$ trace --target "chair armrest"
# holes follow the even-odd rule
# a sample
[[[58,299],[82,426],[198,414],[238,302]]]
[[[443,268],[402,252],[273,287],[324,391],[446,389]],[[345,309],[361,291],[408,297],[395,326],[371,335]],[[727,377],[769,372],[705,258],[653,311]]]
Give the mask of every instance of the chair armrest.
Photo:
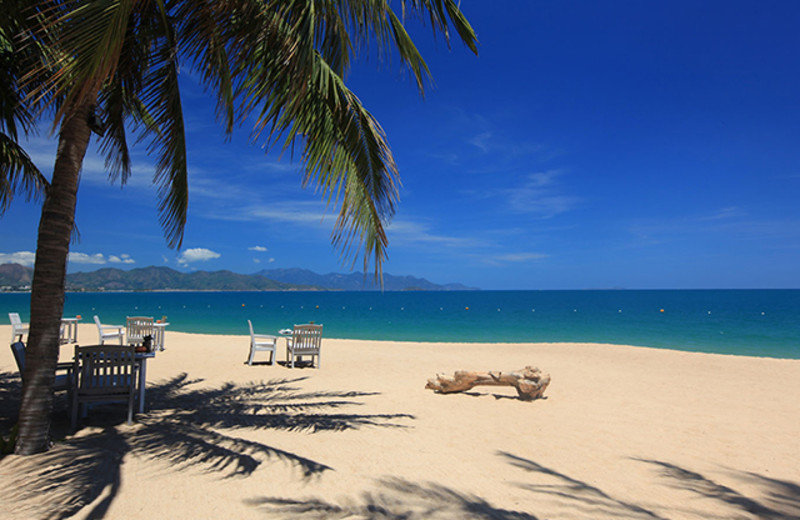
[[[56,371],[57,370],[72,370],[74,366],[74,362],[59,362],[61,363],[57,363]]]
[[[272,335],[254,334],[254,338],[257,339],[276,340],[277,340],[277,336]]]

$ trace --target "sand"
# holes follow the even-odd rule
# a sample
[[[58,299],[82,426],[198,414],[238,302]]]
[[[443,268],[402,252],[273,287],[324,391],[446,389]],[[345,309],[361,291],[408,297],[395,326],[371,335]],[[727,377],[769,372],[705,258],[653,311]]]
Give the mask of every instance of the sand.
[[[249,337],[198,335],[167,331],[166,347],[148,366],[148,411],[126,426],[124,407],[110,405],[92,410],[75,435],[68,435],[64,395],[57,395],[53,437],[61,437],[50,452],[32,457],[7,456],[0,463],[4,518],[204,519],[329,518],[366,519],[489,518],[493,519],[800,518],[800,361],[703,354],[600,344],[437,344],[323,339],[322,369],[287,368],[281,339],[277,365],[246,365]],[[520,402],[513,388],[479,387],[467,393],[440,395],[424,388],[427,378],[461,369],[512,370],[529,365],[539,367],[553,378],[543,400]],[[1,392],[6,425],[20,391],[10,349],[0,349]],[[85,344],[97,342],[96,328],[81,324],[79,333]],[[63,346],[62,358],[70,359],[72,346]],[[10,336],[10,326],[0,327],[0,337]]]

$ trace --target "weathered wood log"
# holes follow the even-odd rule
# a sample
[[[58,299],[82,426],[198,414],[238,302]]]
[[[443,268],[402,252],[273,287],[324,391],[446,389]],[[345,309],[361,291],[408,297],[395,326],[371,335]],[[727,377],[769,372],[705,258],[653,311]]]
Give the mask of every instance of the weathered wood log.
[[[517,389],[520,400],[532,400],[541,398],[550,381],[550,375],[542,373],[540,369],[528,366],[523,369],[510,372],[490,372],[456,371],[453,376],[442,374],[437,374],[436,378],[428,380],[425,388],[440,393],[446,393],[461,392],[480,385],[497,386],[511,386]]]

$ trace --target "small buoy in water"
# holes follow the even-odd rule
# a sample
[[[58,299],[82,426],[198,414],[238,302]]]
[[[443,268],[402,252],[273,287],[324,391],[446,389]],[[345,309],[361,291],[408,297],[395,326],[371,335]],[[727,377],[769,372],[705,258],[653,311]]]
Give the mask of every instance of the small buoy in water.
[[[664,313],[665,312],[663,308],[659,310],[661,311],[659,312]]]
[[[319,309],[319,305],[315,305],[317,306],[314,308]]]
[[[708,311],[707,314],[710,315],[713,313],[710,311]]]
[[[243,307],[245,307],[245,304],[243,303],[240,305]]]
[[[466,308],[465,306],[465,310],[469,310],[469,309],[468,305]],[[442,308],[439,309],[442,310]]]
[[[535,312],[535,307],[533,310],[532,308],[532,312]]]
[[[761,312],[762,317],[764,314],[765,316],[765,312]]]
[[[497,312],[500,312],[502,310],[499,308],[498,307]]]
[[[618,313],[622,313],[622,310],[620,309],[619,308]]]

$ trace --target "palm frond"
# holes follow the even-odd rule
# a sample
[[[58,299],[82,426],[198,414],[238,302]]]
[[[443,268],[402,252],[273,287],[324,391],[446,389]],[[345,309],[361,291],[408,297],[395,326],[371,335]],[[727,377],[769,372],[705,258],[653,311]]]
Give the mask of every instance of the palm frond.
[[[15,140],[3,133],[0,133],[0,215],[4,214],[14,197],[15,193],[23,192],[28,200],[37,200],[43,197],[48,182],[24,150]]]

